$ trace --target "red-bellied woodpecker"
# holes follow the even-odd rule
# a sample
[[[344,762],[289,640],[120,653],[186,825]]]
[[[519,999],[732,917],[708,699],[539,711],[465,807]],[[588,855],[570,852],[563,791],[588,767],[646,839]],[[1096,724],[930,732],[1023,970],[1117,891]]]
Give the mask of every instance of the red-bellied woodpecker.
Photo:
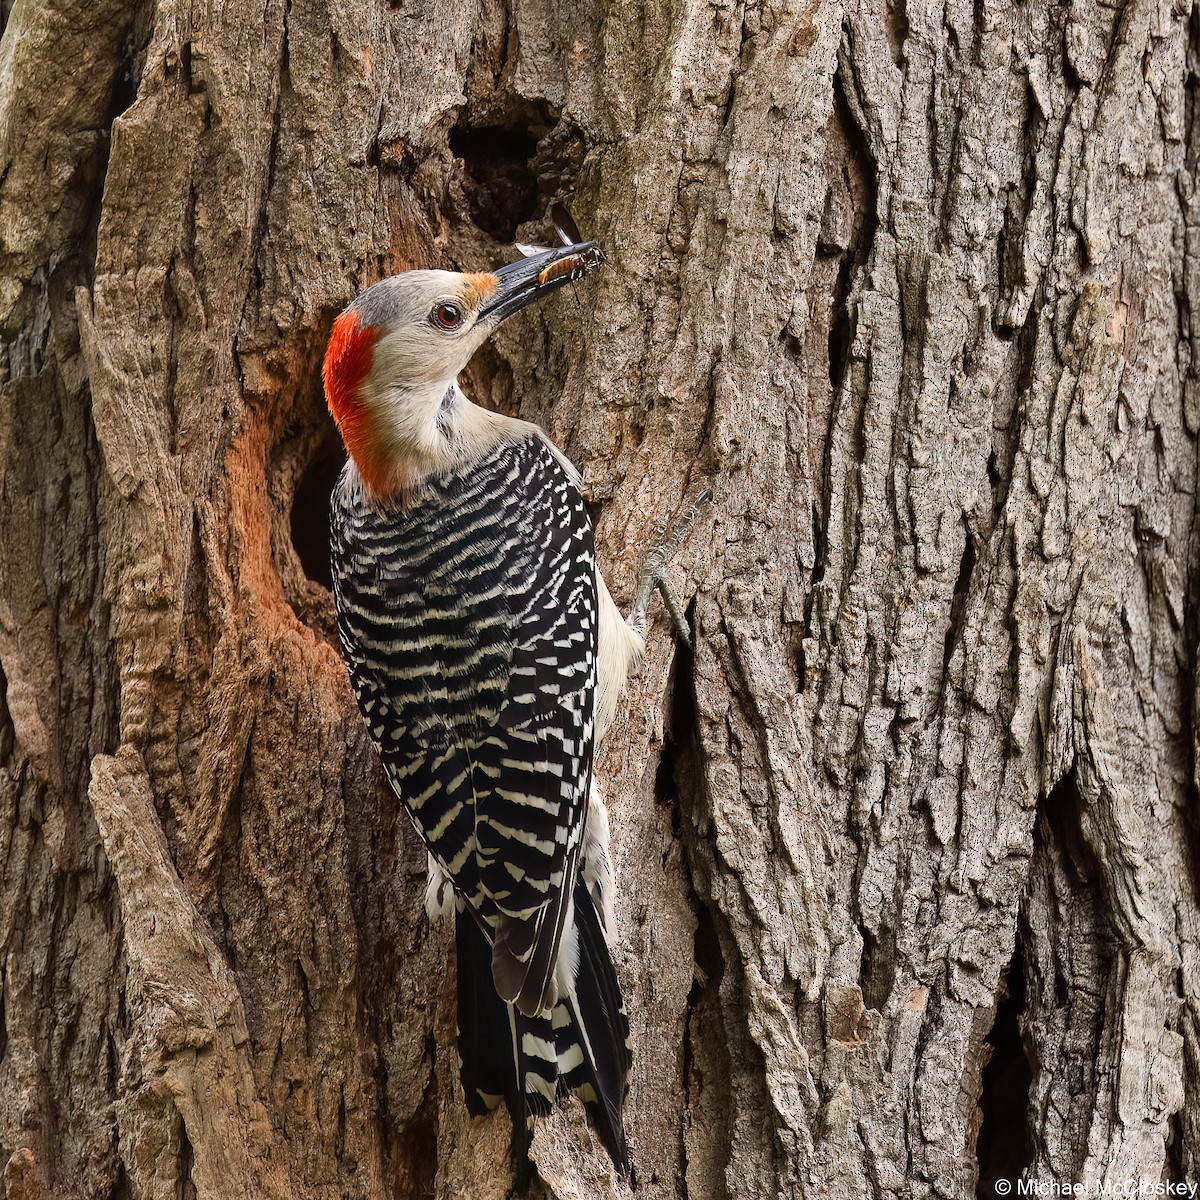
[[[507,316],[604,261],[590,242],[540,253],[494,272],[411,271],[371,286],[336,319],[323,367],[326,395],[350,456],[332,497],[333,582],[341,644],[358,703],[392,786],[430,852],[432,898],[452,884],[458,947],[459,1050],[468,1109],[477,1115],[506,1099],[520,1146],[527,1145],[530,1119],[566,1088],[579,1093],[618,1169],[628,1168],[622,1109],[630,1069],[629,1026],[606,940],[612,926],[607,814],[592,781],[593,745],[612,719],[619,690],[643,652],[647,601],[678,534],[649,555],[630,621],[621,618],[596,567],[592,532],[575,469],[536,426],[477,407],[455,383],[473,352]]]

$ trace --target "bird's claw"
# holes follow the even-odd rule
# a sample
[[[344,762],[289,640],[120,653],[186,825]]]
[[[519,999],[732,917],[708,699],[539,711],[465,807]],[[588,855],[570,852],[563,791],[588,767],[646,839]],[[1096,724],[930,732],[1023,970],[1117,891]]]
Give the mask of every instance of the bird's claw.
[[[672,591],[666,578],[665,567],[689,532],[703,506],[712,497],[709,487],[702,487],[694,492],[685,502],[681,513],[673,523],[667,517],[659,524],[654,540],[643,561],[633,607],[629,619],[630,625],[643,635],[647,627],[649,598],[655,589],[659,591],[681,642],[691,651],[692,647],[691,632],[682,608]]]

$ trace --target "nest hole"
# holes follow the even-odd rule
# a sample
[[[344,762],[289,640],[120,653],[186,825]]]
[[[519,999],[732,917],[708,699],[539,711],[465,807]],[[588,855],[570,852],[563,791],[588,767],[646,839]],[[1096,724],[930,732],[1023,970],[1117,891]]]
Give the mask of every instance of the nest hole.
[[[345,453],[335,427],[330,421],[295,488],[290,518],[291,541],[304,574],[309,581],[327,589],[332,589],[330,557],[330,503],[331,495],[345,462]]]
[[[461,160],[471,184],[467,196],[472,222],[498,241],[510,242],[514,239],[518,225],[534,216],[537,207],[538,187],[532,164],[539,139],[530,128],[507,128],[497,125],[474,127],[461,124],[452,129],[449,140],[452,152]]]

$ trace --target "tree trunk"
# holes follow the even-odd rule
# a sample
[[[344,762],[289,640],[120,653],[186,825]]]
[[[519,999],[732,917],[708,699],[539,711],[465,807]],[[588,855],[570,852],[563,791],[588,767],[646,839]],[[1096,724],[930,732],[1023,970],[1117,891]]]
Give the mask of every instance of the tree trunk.
[[[537,1126],[533,1196],[724,1200],[811,1196],[967,1197],[1016,1178],[1096,1184],[1195,1180],[1200,1173],[1200,843],[1197,839],[1197,431],[1200,425],[1199,13],[1187,4],[901,0],[809,5],[264,0],[2,0],[0,57],[0,901],[0,1195],[8,1200],[505,1197],[513,1187],[507,1114],[470,1120],[456,1076],[452,934],[423,915],[424,854],[376,768],[333,637],[325,506],[342,451],[324,406],[319,368],[332,317],[363,286],[412,265],[495,266],[544,233],[549,201],[563,197],[614,267],[507,324],[467,372],[475,397],[543,424],[583,471],[607,580],[627,604],[642,547],[690,488],[711,479],[715,497],[671,569],[697,628],[695,657],[678,650],[662,618],[597,767],[612,814],[619,895],[616,952],[637,1048],[627,1115],[635,1172],[618,1184],[574,1101]]]

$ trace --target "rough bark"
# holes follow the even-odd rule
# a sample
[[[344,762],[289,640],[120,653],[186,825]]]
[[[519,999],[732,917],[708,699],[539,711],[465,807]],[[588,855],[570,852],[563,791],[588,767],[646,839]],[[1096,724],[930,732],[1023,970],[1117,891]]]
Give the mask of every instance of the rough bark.
[[[375,768],[332,637],[323,509],[340,451],[323,404],[318,368],[332,317],[363,285],[410,265],[498,265],[562,197],[614,267],[505,327],[467,372],[476,396],[544,424],[583,471],[608,581],[623,601],[655,524],[704,478],[716,496],[673,568],[697,628],[695,657],[679,654],[662,620],[598,767],[614,820],[621,972],[636,1035],[629,1186],[615,1182],[576,1105],[539,1124],[534,1195],[712,1200],[807,1196],[967,1197],[1013,1177],[1116,1183],[1200,1176],[1200,871],[1197,836],[1197,431],[1200,427],[1199,13],[1185,2],[874,0],[838,5],[281,0],[3,0],[0,15],[0,965],[0,1196],[9,1200],[504,1197],[511,1192],[507,1115],[471,1122],[456,1082],[451,937],[422,914],[424,857]]]

